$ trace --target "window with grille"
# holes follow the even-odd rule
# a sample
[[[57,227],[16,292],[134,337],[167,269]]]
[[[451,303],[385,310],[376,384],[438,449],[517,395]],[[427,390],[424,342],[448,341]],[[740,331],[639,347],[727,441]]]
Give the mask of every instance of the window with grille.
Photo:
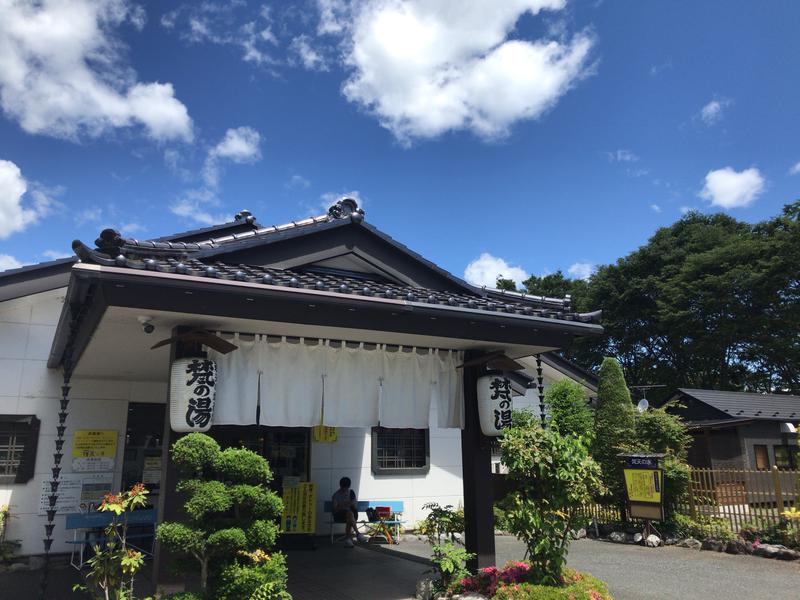
[[[780,470],[791,470],[796,468],[797,462],[797,446],[777,445],[772,449],[774,450],[775,464]]]
[[[39,429],[39,421],[34,415],[0,415],[0,483],[25,483],[33,477]]]
[[[372,470],[374,474],[423,474],[428,472],[430,464],[429,453],[429,433],[428,429],[394,428],[374,427],[372,433]]]

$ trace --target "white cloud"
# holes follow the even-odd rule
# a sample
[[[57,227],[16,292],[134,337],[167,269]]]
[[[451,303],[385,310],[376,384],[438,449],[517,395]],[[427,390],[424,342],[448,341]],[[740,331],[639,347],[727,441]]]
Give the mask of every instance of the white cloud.
[[[22,231],[29,225],[48,215],[59,205],[51,196],[51,191],[26,181],[17,165],[10,161],[0,159],[0,239],[5,239],[14,233]]]
[[[694,207],[685,205],[680,207],[679,208],[679,212],[683,215],[685,215],[691,212],[697,211],[696,207]]]
[[[297,174],[293,174],[290,178],[284,185],[285,188],[293,190],[298,189],[306,189],[310,187],[311,183],[310,181],[301,175]]]
[[[625,149],[619,149],[612,152],[606,152],[607,159],[611,162],[635,162],[639,160],[639,158],[636,154],[629,150]]]
[[[567,269],[567,273],[574,278],[588,280],[596,268],[593,263],[581,262],[576,262]]]
[[[244,61],[262,65],[277,63],[271,52],[279,43],[272,29],[273,25],[270,6],[262,5],[255,14],[251,13],[243,17],[238,14],[239,10],[248,11],[249,7],[246,2],[221,2],[217,3],[204,1],[184,4],[164,14],[161,19],[161,26],[168,30],[179,30],[180,38],[189,43],[209,43],[224,46],[239,47]]]
[[[76,140],[82,135],[97,136],[117,128],[142,126],[149,137],[159,141],[173,139],[192,140],[192,123],[185,105],[177,100],[171,83],[140,83],[121,57],[123,45],[113,31],[129,21],[134,27],[143,26],[141,11],[131,8],[125,0],[45,0],[36,3],[0,0],[0,100],[0,104],[8,117],[18,122],[26,132]]]
[[[309,70],[328,71],[328,66],[325,57],[316,49],[311,45],[309,35],[303,34],[294,38],[290,45],[290,51],[294,54],[305,69]]]
[[[19,268],[24,264],[18,260],[14,257],[10,255],[6,254],[0,254],[0,271],[2,271]]]
[[[705,178],[705,184],[698,196],[710,201],[712,206],[717,206],[727,209],[745,207],[749,205],[764,191],[765,181],[757,168],[751,168],[738,172],[729,166],[721,169],[709,171]]]
[[[187,190],[169,207],[172,213],[205,225],[225,222],[230,220],[219,214],[212,214],[208,209],[219,205],[218,194],[223,161],[229,161],[236,164],[254,163],[261,159],[261,135],[249,126],[228,129],[222,139],[214,146],[209,149],[204,162],[202,172],[203,186]],[[164,155],[169,165],[177,157]]]
[[[657,204],[651,204],[650,207],[653,211],[657,213],[661,213],[662,212],[662,208]]]
[[[73,254],[55,250],[47,250],[42,252],[42,256],[50,260],[54,260],[71,257]]]
[[[705,125],[711,126],[721,121],[724,115],[724,110],[733,103],[730,99],[720,98],[722,99],[713,99],[703,106],[698,115]]]
[[[566,0],[519,0],[499,3],[470,0],[454,3],[445,0],[400,2],[393,0],[369,0],[353,4],[349,16],[340,2],[320,1],[320,33],[340,33],[344,38],[342,48],[350,75],[343,87],[344,97],[372,114],[404,144],[418,138],[432,138],[449,131],[468,130],[484,138],[498,138],[508,134],[512,125],[520,120],[537,118],[553,106],[589,69],[587,65],[593,44],[592,36],[584,32],[570,38],[512,39],[517,23],[525,14],[535,15],[544,10],[557,11],[564,8]]]
[[[480,256],[469,263],[464,272],[464,278],[469,282],[478,286],[485,286],[489,288],[495,288],[498,277],[510,279],[520,284],[530,276],[522,267],[509,265],[504,259],[494,256],[489,253],[484,252]]]
[[[80,226],[90,223],[99,223],[103,216],[103,211],[101,207],[94,206],[82,209],[74,214],[74,219],[77,225]]]
[[[795,164],[789,169],[788,174],[791,175],[795,175],[800,174],[800,162],[798,162]]]

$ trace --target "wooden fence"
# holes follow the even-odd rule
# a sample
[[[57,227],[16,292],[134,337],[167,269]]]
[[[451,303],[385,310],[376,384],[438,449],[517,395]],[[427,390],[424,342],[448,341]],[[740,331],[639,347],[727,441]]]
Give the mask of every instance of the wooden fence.
[[[782,511],[795,506],[800,510],[800,471],[779,470],[775,467],[764,471],[741,469],[714,469],[692,468],[690,483],[686,494],[679,504],[679,511],[695,518],[704,516],[726,519],[734,532],[738,532],[744,524],[752,524],[762,529],[780,522]],[[583,506],[582,514],[601,523],[607,523],[618,520],[620,516],[618,508],[596,504]]]

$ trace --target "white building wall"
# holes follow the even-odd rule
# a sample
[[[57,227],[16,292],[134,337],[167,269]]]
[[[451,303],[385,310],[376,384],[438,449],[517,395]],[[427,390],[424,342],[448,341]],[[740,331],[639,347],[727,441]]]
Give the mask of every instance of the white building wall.
[[[433,426],[430,430],[430,469],[427,474],[403,476],[391,475],[376,476],[372,473],[371,460],[371,428],[339,428],[337,442],[331,443],[312,442],[310,478],[317,486],[317,534],[328,534],[329,515],[323,512],[324,504],[338,488],[340,478],[346,476],[352,480],[352,486],[361,501],[403,501],[406,527],[412,527],[428,513],[421,508],[427,502],[437,502],[441,505],[463,506],[462,470],[460,429],[442,429]],[[431,406],[431,422],[436,423],[435,407]]]
[[[34,476],[27,484],[0,484],[0,504],[10,504],[11,519],[8,526],[7,539],[21,541],[21,555],[43,553],[45,515],[39,515],[42,485],[52,479],[52,465],[61,395],[62,373],[46,366],[65,292],[63,288],[0,303],[0,414],[33,414],[41,421]],[[70,474],[73,434],[76,429],[116,429],[119,433],[113,480],[113,490],[120,487],[128,402],[165,402],[167,385],[149,382],[73,379],[67,420],[61,474]],[[64,515],[56,515],[52,552],[67,552],[71,549],[65,541],[73,536],[64,531]]]

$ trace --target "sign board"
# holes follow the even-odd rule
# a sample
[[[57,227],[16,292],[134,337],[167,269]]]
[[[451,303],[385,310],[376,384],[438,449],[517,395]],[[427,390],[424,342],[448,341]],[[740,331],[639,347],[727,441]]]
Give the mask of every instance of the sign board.
[[[215,402],[216,372],[216,363],[211,360],[199,358],[182,358],[174,361],[171,366],[170,377],[170,425],[172,430],[178,432],[205,432],[210,430]]]
[[[311,482],[302,482],[294,486],[283,486],[283,496],[284,508],[281,525],[281,531],[286,534],[314,534],[316,530],[315,517],[316,503],[315,484]]]
[[[70,474],[61,474],[58,490],[58,496],[55,507],[58,514],[75,513],[85,511],[101,503],[105,494],[110,493],[113,485],[113,473],[98,473],[78,474],[72,473]],[[42,481],[39,515],[44,515],[49,508],[49,497],[52,493],[49,481]]]
[[[502,430],[511,426],[513,405],[511,383],[509,379],[501,374],[493,374],[480,377],[477,382],[477,394],[480,426],[483,434],[487,436],[498,436],[502,434]]]
[[[146,456],[144,459],[142,475],[142,483],[149,486],[160,484],[161,477],[162,457],[160,456]]]
[[[313,427],[313,438],[315,442],[326,443],[333,443],[338,441],[338,431],[337,427],[321,426],[322,425]]]
[[[629,508],[629,513],[632,518],[663,521],[664,517],[663,504],[663,470],[659,464],[659,458],[664,455],[631,455],[620,455],[624,462],[623,472]]]
[[[113,471],[117,449],[118,432],[114,430],[76,430],[73,437],[72,458],[72,471],[79,472]]]

